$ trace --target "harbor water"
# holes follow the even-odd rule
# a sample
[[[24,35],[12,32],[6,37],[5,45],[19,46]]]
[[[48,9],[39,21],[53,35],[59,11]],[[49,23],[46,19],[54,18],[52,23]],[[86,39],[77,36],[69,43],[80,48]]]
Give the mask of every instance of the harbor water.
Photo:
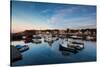
[[[83,41],[84,43],[84,49],[83,49],[76,53],[72,53],[67,51],[60,51],[59,49],[60,41],[61,43],[62,39],[57,40],[52,43],[48,43],[43,41],[43,38],[41,43],[36,43],[38,44],[34,43],[27,43],[28,47],[29,45],[29,50],[25,51],[26,52],[21,53],[23,57],[21,60],[17,61],[12,63],[13,66],[17,66],[30,65],[36,65],[47,64],[51,64],[64,63],[68,63],[81,62],[96,61],[96,42],[90,41]],[[11,45],[25,45],[24,41],[13,41],[12,40]],[[66,44],[67,46],[67,43]]]

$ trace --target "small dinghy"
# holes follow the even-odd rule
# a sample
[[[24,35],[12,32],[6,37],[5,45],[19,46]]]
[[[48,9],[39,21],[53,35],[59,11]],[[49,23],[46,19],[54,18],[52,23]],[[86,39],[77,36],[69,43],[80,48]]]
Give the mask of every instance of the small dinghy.
[[[29,46],[27,45],[16,45],[15,47],[21,52],[23,52],[29,49]]]

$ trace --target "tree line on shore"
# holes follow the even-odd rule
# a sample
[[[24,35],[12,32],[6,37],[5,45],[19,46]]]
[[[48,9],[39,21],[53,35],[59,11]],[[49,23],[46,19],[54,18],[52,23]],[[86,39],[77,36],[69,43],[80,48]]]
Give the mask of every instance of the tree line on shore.
[[[87,36],[94,37],[96,40],[96,31],[97,33],[96,29],[70,29],[62,30],[56,29],[50,30],[52,29],[49,29],[45,30],[26,30],[21,32],[15,33],[11,33],[11,41],[22,40],[23,40],[23,36],[25,36],[30,35],[30,36],[34,35],[43,34],[43,35],[50,34],[54,36],[55,36],[55,35],[59,37],[61,35],[65,35],[66,37],[73,36],[73,35],[76,36],[83,36],[83,38],[86,38]]]

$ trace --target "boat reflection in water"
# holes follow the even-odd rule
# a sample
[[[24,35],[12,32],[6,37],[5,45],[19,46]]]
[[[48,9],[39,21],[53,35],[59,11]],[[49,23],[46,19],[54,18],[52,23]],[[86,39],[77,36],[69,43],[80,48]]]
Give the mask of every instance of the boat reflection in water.
[[[65,56],[69,56],[73,53],[66,51],[62,51],[60,50],[62,55]]]
[[[23,56],[22,60],[17,61],[12,63],[12,66],[27,65],[32,65],[45,64],[60,63],[64,62],[65,63],[76,62],[91,61],[95,61],[96,59],[96,45],[95,47],[96,43],[95,42],[87,41],[82,41],[78,40],[76,41],[69,38],[70,39],[65,38],[61,39],[63,38],[56,39],[56,38],[53,39],[52,37],[46,38],[47,37],[43,37],[39,38],[34,38],[35,39],[34,41],[38,41],[36,40],[39,39],[39,41],[42,41],[39,43],[32,42],[26,43],[23,42],[25,41],[17,41],[16,43],[16,41],[12,43],[13,45],[24,44],[24,45],[26,44],[28,45],[30,49],[20,54]],[[33,40],[33,37],[32,39]]]
[[[48,41],[44,42],[47,43],[51,48],[52,46],[55,41],[53,41],[49,42],[51,41],[47,42]]]

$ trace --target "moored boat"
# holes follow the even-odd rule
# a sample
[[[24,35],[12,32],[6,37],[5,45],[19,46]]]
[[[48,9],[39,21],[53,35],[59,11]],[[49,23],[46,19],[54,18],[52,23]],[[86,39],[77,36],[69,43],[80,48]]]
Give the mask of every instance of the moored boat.
[[[83,42],[73,41],[69,41],[67,45],[69,46],[67,47],[72,47],[78,50],[80,50],[84,48],[84,43]]]
[[[15,47],[21,52],[23,52],[29,49],[29,46],[27,45],[16,45]]]
[[[75,48],[69,47],[65,47],[60,44],[59,46],[59,50],[64,51],[72,52],[73,53],[77,53],[78,52]]]
[[[81,36],[70,36],[70,38],[75,39],[83,39],[83,37]]]
[[[34,41],[32,42],[37,44],[42,42],[41,38],[42,40],[42,37],[38,35],[34,35],[32,40]]]

